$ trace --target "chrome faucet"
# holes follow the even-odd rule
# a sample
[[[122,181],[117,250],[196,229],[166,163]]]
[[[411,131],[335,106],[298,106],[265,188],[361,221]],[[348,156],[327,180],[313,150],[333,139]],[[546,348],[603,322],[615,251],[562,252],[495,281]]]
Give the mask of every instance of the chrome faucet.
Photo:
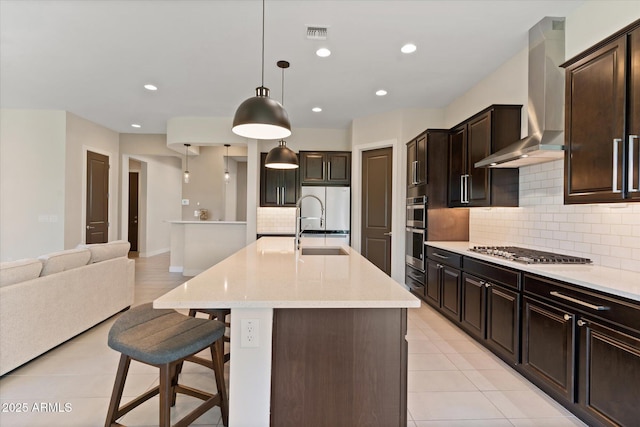
[[[299,198],[296,204],[296,212],[295,235],[296,249],[299,250],[300,246],[301,237],[303,230],[301,224],[301,219],[316,219],[311,217],[301,217],[301,203],[306,197],[311,197],[317,200],[320,204],[321,210],[320,223],[320,227],[324,226],[323,225],[324,217],[324,206],[322,200],[316,196],[311,194],[308,194]]]

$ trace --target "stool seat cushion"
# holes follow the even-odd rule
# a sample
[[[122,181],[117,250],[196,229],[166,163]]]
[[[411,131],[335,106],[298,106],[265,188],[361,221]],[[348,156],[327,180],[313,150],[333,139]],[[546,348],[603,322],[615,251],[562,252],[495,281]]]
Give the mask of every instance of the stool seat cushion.
[[[170,309],[154,309],[151,302],[133,308],[121,315],[113,325],[109,332],[108,341],[109,347],[142,362],[157,365],[170,363],[194,354],[209,346],[221,337],[225,331],[224,323],[214,320],[189,317]]]

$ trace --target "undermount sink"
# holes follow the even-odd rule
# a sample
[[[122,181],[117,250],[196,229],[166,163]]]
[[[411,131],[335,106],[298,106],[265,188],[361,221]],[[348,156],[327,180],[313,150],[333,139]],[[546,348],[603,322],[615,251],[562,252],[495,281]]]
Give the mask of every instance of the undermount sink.
[[[349,253],[344,249],[340,247],[302,247],[300,250],[302,255],[348,255]]]

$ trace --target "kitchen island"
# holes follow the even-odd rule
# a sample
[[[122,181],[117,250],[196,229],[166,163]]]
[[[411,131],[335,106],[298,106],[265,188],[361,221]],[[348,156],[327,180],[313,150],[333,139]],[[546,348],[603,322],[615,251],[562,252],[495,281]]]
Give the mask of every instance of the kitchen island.
[[[296,250],[291,237],[263,237],[154,301],[154,307],[179,309],[200,308],[231,308],[230,426],[306,425],[377,425],[381,426],[406,425],[406,308],[420,306],[419,300],[351,248],[318,238],[302,240],[302,250]],[[323,255],[318,246],[337,254]]]

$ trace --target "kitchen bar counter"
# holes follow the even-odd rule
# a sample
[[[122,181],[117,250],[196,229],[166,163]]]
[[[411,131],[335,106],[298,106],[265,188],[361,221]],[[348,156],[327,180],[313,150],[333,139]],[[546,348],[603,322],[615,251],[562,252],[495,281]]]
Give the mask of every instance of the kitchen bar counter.
[[[630,299],[636,301],[640,301],[640,273],[588,264],[565,264],[561,265],[527,264],[469,251],[475,245],[482,245],[482,243],[464,242],[450,242],[428,241],[426,245],[445,250],[504,266],[577,285],[586,288]]]
[[[420,306],[419,300],[350,247],[341,246],[347,255],[302,255],[294,249],[294,240],[290,237],[263,237],[154,301],[154,308],[231,308],[230,426],[267,426],[271,423],[283,425],[278,416],[283,416],[292,425],[314,425],[310,420],[294,418],[311,412],[302,410],[292,415],[278,405],[280,401],[288,405],[300,395],[301,405],[321,406],[323,398],[333,399],[338,396],[370,396],[371,407],[350,410],[344,417],[378,416],[378,420],[370,425],[402,425],[402,417],[406,417],[406,402],[397,390],[406,390],[406,308]],[[301,247],[338,247],[333,239],[303,238]],[[382,412],[394,408],[393,399],[397,400],[398,423],[391,423]],[[248,319],[253,323],[255,336],[247,341],[243,328]],[[298,366],[294,362],[278,363],[284,358],[289,361],[293,357],[305,366],[304,372],[285,372]],[[282,388],[284,394],[293,389],[298,390],[293,396],[279,394],[278,380],[288,378]],[[335,382],[326,379],[341,369],[349,369]],[[326,389],[327,384],[340,384],[338,388]],[[381,375],[384,370],[394,371],[395,375]],[[289,381],[306,382],[299,388]],[[353,356],[347,352],[354,348],[360,348]],[[334,411],[329,404],[322,411]],[[309,382],[318,381],[318,386],[309,386]],[[378,402],[373,395],[385,398]],[[290,336],[292,341],[280,345]],[[331,331],[329,340],[323,335]],[[401,382],[391,384],[383,381]]]

